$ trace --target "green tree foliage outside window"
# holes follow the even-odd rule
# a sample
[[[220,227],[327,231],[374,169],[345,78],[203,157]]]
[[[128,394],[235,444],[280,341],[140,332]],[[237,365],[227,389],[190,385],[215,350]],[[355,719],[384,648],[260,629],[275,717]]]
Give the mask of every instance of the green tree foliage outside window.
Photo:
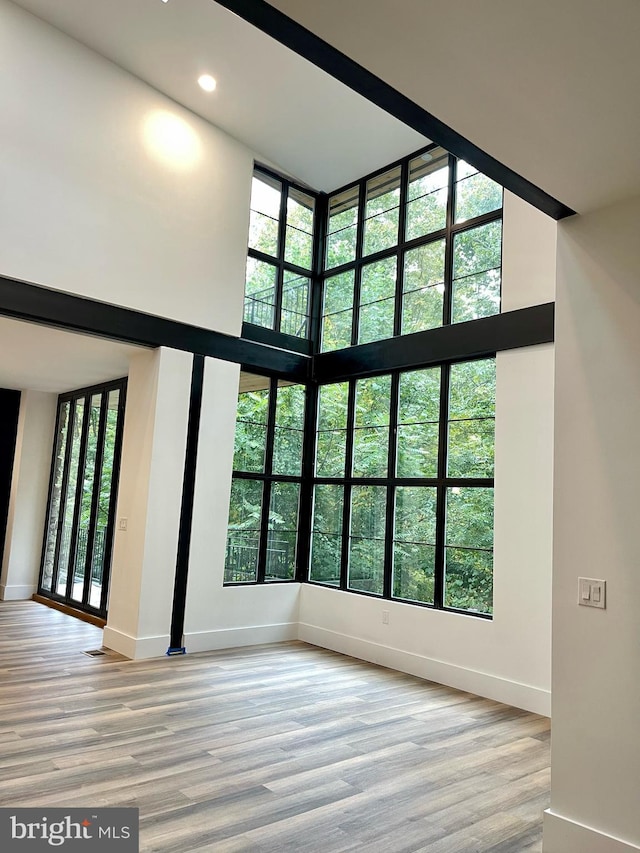
[[[252,183],[249,236],[249,255],[247,261],[245,288],[244,322],[300,337],[309,337],[310,275],[313,263],[315,200],[313,196],[264,172],[256,170]],[[258,253],[271,257],[272,261],[257,257]],[[302,274],[300,269],[309,273]]]
[[[410,160],[406,177],[404,235],[400,234],[402,173],[400,166],[371,178],[362,189],[352,188],[330,197],[325,274],[320,350],[324,352],[392,337],[394,333],[409,334],[438,327],[448,322],[463,322],[496,314],[500,311],[502,226],[501,222],[502,188],[462,160],[457,161],[437,146]],[[363,234],[360,248],[358,244],[358,203],[361,191],[365,192]],[[445,292],[451,292],[451,317],[445,316]],[[356,267],[360,265],[360,286],[353,287]],[[345,265],[353,268],[333,275],[332,268]],[[401,276],[401,296],[396,295],[396,278]],[[388,255],[367,263],[368,255]],[[357,315],[356,334],[353,339],[353,313]],[[454,261],[446,267],[447,249]],[[452,222],[448,223],[449,206]]]
[[[391,571],[391,595],[397,599],[434,605],[436,573],[441,572],[444,607],[491,615],[493,606],[493,463],[495,392],[495,359],[481,359],[451,365],[404,372],[397,376],[397,409],[392,411],[392,375],[353,380],[355,399],[352,427],[347,422],[348,383],[321,386],[319,398],[315,489],[310,570],[310,580],[334,586],[340,586],[345,533],[347,537],[347,589],[383,595],[385,571]],[[396,470],[389,471],[389,430],[394,429]],[[349,495],[349,530],[343,530],[345,488]],[[391,563],[387,565],[385,546],[388,530],[392,530]],[[437,513],[442,512],[445,522],[438,551]],[[345,461],[348,431],[352,435],[353,457]]]
[[[256,582],[261,575],[260,549],[264,549],[263,580],[292,580],[295,574],[298,522],[302,468],[305,404],[305,387],[242,373],[243,380],[253,387],[242,390],[238,397],[234,455],[234,474],[231,494],[224,579],[226,583]]]

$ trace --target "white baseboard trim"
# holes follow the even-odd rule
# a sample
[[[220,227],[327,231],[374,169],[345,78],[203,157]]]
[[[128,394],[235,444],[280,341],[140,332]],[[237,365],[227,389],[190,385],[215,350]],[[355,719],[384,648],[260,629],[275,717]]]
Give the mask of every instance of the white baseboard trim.
[[[136,638],[107,625],[103,631],[103,645],[107,648],[111,649],[128,658],[136,660],[164,656],[169,648],[170,640],[169,635]]]
[[[0,600],[29,600],[36,592],[38,587],[34,584],[24,585],[17,585],[19,584],[10,585],[0,584]]]
[[[293,622],[229,629],[185,633],[185,645],[188,653],[264,644],[274,643],[294,640],[298,640],[298,623]]]
[[[299,640],[363,660],[410,674],[545,716],[550,716],[551,706],[551,696],[549,691],[437,660],[304,623],[299,623]]]
[[[640,850],[640,846],[615,837],[555,813],[551,809],[547,809],[544,814],[543,853],[629,853]]]

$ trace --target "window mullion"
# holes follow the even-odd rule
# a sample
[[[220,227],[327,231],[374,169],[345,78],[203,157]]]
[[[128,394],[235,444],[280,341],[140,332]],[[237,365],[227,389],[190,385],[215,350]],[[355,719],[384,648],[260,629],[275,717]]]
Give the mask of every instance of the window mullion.
[[[434,607],[443,608],[444,596],[445,542],[446,530],[446,488],[448,429],[448,419],[450,375],[450,365],[443,365],[441,369],[440,412],[438,456],[438,478],[436,514],[436,548],[434,574]]]
[[[350,482],[352,475],[352,464],[354,440],[355,408],[356,382],[351,380],[349,387],[347,413],[346,436],[345,482],[344,489],[342,545],[340,583],[340,589],[347,590],[350,533],[351,509],[351,494],[352,486]]]
[[[324,269],[328,223],[328,197],[325,193],[316,198],[314,217],[313,267],[311,279],[311,288],[309,312],[309,336],[312,342],[312,354],[320,351],[322,317],[323,309]]]
[[[397,438],[397,431],[399,400],[399,372],[394,372],[391,379],[390,408],[388,454],[386,520],[385,531],[385,540],[383,586],[383,598],[391,598],[392,593],[393,551],[394,525],[395,489],[391,484],[396,472]]]
[[[405,242],[406,228],[409,170],[409,160],[404,160],[401,167],[399,211],[399,246],[403,246]],[[399,249],[397,259],[395,305],[394,328],[393,335],[397,336],[401,334],[402,324],[402,306],[404,286],[404,251]]]
[[[444,272],[445,288],[443,302],[443,325],[450,325],[452,320],[453,280],[453,230],[455,206],[456,179],[456,158],[449,154],[449,172],[448,195],[446,217],[445,268]]]
[[[356,244],[356,264],[354,278],[354,293],[352,327],[352,346],[358,343],[359,328],[362,267],[361,261],[363,254],[367,186],[366,181],[361,181],[359,187],[358,218]]]
[[[305,419],[304,423],[302,473],[298,519],[298,543],[295,579],[300,582],[308,580],[309,576],[309,560],[311,547],[313,502],[313,483],[318,397],[318,386],[309,384],[306,388],[305,399]]]
[[[269,521],[272,479],[273,474],[272,470],[275,439],[275,426],[278,380],[273,377],[270,381],[269,401],[267,421],[267,438],[265,456],[265,477],[263,489],[263,503],[262,507],[257,582],[262,583],[265,579],[267,556],[269,541]]]

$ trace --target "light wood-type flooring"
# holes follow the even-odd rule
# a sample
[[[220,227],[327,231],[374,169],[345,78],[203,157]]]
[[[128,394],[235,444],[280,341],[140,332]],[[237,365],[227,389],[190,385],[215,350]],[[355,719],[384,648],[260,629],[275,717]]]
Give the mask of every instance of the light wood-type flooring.
[[[541,819],[549,794],[549,720],[298,642],[133,662],[112,654],[92,659],[81,652],[101,647],[102,630],[33,602],[0,602],[0,806],[134,806],[140,809],[141,850],[168,853],[286,853],[346,853],[353,850],[374,853],[533,853],[541,850]]]

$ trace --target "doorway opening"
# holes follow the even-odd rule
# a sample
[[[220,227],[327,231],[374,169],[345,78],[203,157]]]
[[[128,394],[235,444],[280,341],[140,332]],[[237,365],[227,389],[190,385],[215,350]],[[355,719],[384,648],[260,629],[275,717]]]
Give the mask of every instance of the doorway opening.
[[[48,503],[38,592],[40,596],[103,619],[107,616],[109,582],[126,394],[126,378],[116,381],[63,394],[59,398],[54,440]]]

